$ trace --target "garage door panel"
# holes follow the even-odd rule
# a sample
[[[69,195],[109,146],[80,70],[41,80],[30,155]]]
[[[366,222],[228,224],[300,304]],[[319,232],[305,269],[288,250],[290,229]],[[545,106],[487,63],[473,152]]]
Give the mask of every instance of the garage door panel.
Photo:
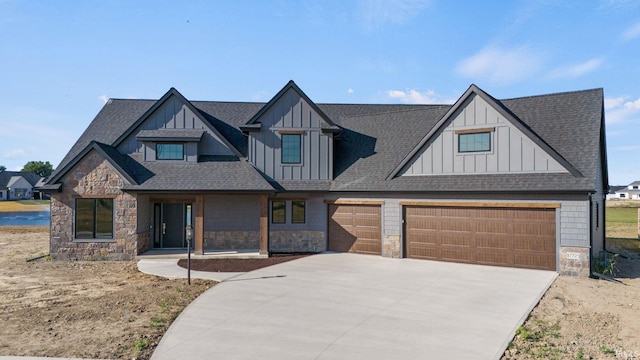
[[[476,234],[476,248],[483,248],[501,250],[510,250],[512,247],[512,237],[501,234],[497,234],[493,236],[489,234]]]
[[[341,205],[331,204],[328,206],[329,216],[329,224],[328,229],[329,237],[328,250],[333,251],[381,255],[381,207],[378,205]]]
[[[547,239],[543,238],[537,239],[527,238],[529,239],[522,239],[516,238],[513,242],[513,247],[514,251],[525,251],[534,252],[551,253],[555,253],[555,244],[550,243]]]
[[[511,223],[499,221],[500,222],[489,222],[492,221],[488,219],[484,221],[476,219],[474,222],[475,226],[475,231],[478,233],[501,234],[510,234],[512,231],[511,227]]]
[[[515,255],[514,260],[514,266],[528,268],[547,270],[551,268],[555,268],[555,256],[551,256],[547,254],[520,253],[519,253]]]
[[[445,231],[468,232],[473,230],[473,224],[464,220],[458,219],[447,219],[443,218],[438,221],[433,221],[437,224],[438,230]]]
[[[441,251],[442,260],[448,261],[459,262],[471,263],[475,263],[475,253],[465,250],[458,249],[447,247],[443,247]]]
[[[407,257],[425,258],[493,265],[521,267],[539,269],[556,270],[556,220],[555,209],[501,208],[461,208],[451,207],[405,206],[405,251]]]
[[[453,234],[441,234],[441,240],[440,244],[443,246],[452,246],[463,247],[467,248],[472,247],[472,240],[470,237],[461,235]]]
[[[476,256],[476,262],[479,264],[489,265],[510,266],[514,266],[514,255],[509,253],[501,252],[477,251]]]

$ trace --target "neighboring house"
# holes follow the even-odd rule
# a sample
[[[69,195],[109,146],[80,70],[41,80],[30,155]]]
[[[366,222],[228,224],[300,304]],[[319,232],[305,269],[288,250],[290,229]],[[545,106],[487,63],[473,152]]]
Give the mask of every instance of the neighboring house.
[[[454,105],[315,104],[294,82],[290,82],[267,103],[189,101],[173,88],[158,100],[110,99],[60,164],[45,186],[51,193],[51,256],[55,259],[131,259],[149,249],[186,248],[185,226],[193,226],[195,254],[224,250],[258,250],[262,253],[344,251],[398,258],[428,259],[551,270],[567,274],[588,276],[592,257],[604,248],[604,197],[608,188],[602,89],[498,100],[472,84]]]
[[[33,189],[40,179],[39,175],[29,172],[4,171],[0,173],[0,201],[33,199]]]
[[[48,200],[50,195],[40,189],[46,184],[47,180],[45,177],[42,177],[36,184],[33,189],[33,197],[34,199],[43,200]]]
[[[607,196],[607,200],[615,200],[619,199],[623,200],[632,199],[640,199],[640,181],[636,181],[626,186],[612,186]]]

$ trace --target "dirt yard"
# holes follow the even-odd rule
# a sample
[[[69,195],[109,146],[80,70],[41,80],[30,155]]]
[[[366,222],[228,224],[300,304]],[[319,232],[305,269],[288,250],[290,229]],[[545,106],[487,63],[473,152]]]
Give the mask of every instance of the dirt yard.
[[[24,355],[91,358],[149,358],[166,329],[187,304],[216,283],[194,279],[189,287],[184,280],[169,280],[139,273],[133,262],[52,262],[45,258],[29,262],[25,260],[48,253],[48,227],[0,227],[0,355]],[[630,238],[634,229],[630,225],[624,234],[629,234],[629,238],[610,240],[607,248],[625,255],[617,257],[616,276],[623,282],[565,277],[558,278],[522,327],[502,359],[640,359],[640,241]],[[218,265],[231,272],[234,264],[195,264],[213,269]],[[290,259],[273,259],[273,263]]]
[[[26,263],[27,259],[48,253],[48,227],[0,227],[0,355],[21,355],[107,359],[105,358],[148,358],[170,324],[186,305],[207,289],[213,286],[215,282],[194,280],[189,287],[184,280],[168,280],[138,272],[134,262],[51,262],[45,258]]]
[[[622,283],[601,280],[564,277],[558,277],[525,323],[517,332],[516,337],[502,359],[640,359],[640,242],[637,238],[637,220],[631,222],[612,211],[607,213],[607,250],[622,254],[616,257],[616,276]],[[636,208],[640,206],[640,201],[607,201],[607,209],[627,209],[636,214]]]

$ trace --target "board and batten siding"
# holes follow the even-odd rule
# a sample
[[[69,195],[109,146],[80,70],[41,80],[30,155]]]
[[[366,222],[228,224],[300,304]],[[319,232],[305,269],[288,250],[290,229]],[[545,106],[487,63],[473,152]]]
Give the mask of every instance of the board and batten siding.
[[[277,180],[329,180],[333,178],[333,134],[325,134],[321,132],[322,118],[295,90],[290,89],[260,117],[261,131],[249,133],[249,159],[254,165],[268,176]],[[299,131],[301,136],[301,164],[281,164],[281,131],[287,130]]]
[[[189,108],[185,103],[175,96],[171,96],[143,121],[137,129],[133,132],[118,146],[118,150],[124,154],[132,154],[136,153],[143,154],[143,158],[147,161],[155,161],[155,146],[150,142],[144,142],[137,140],[136,136],[142,130],[180,129],[193,130],[204,130],[205,132],[196,149],[191,149],[191,153],[197,150],[196,155],[234,155],[234,152],[219,138],[217,134],[210,129],[210,125],[206,124],[193,112]],[[149,151],[154,151],[150,155]]]
[[[205,206],[204,211],[205,215],[204,230],[207,231],[260,231],[260,200],[259,196],[245,195],[209,195],[205,197]]]
[[[452,118],[448,125],[427,144],[423,150],[416,155],[415,160],[407,165],[401,172],[402,176],[428,175],[475,174],[494,174],[548,172],[567,172],[567,170],[479,96],[473,96]],[[456,130],[494,129],[491,133],[491,152],[458,153],[458,137]]]

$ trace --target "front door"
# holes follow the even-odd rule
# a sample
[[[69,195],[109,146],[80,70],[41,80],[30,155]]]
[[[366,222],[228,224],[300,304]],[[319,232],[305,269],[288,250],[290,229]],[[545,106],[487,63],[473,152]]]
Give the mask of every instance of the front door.
[[[156,203],[154,206],[154,248],[186,248],[185,229],[186,225],[191,223],[191,204],[181,203]]]

